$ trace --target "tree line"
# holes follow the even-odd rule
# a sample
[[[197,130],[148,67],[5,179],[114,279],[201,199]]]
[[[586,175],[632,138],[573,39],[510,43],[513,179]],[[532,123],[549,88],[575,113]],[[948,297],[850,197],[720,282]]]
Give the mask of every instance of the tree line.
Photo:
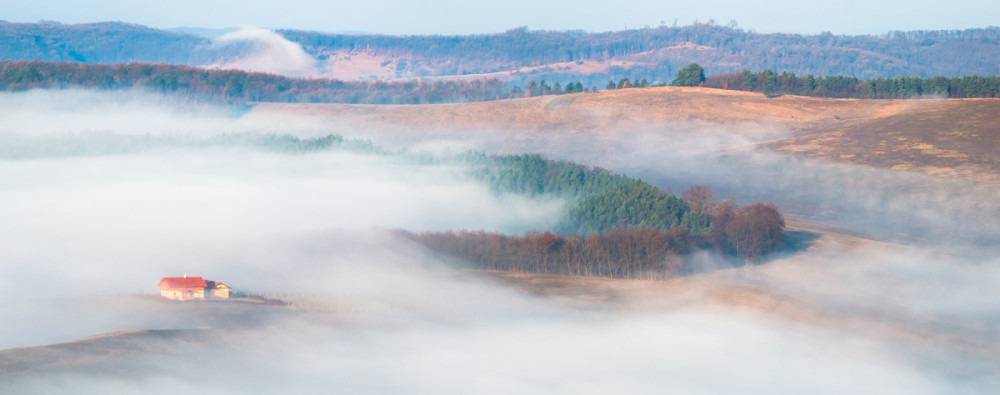
[[[241,103],[250,102],[284,102],[378,104],[429,104],[482,101],[535,96],[556,95],[597,91],[596,87],[586,86],[578,80],[565,83],[529,80],[524,87],[503,82],[498,79],[440,80],[428,81],[345,81],[321,78],[309,79],[287,77],[273,74],[235,70],[206,69],[179,65],[134,63],[99,65],[72,62],[0,61],[0,91],[21,91],[30,89],[75,88],[107,90],[128,89],[140,89],[156,93],[184,96],[196,99]],[[650,86],[645,79],[635,84],[626,77],[617,83],[609,82],[609,89]]]
[[[696,234],[681,226],[665,231],[652,228],[620,228],[604,232],[586,234],[574,233],[531,232],[518,236],[485,231],[431,232],[416,233],[398,230],[399,234],[432,250],[455,258],[460,265],[479,270],[506,271],[567,275],[658,280],[699,272],[706,269],[689,258],[694,251],[705,251],[722,260],[737,259],[733,265],[759,262],[764,256],[782,247],[784,222],[780,212],[773,204],[756,203],[738,208],[730,201],[725,201],[705,217],[711,219],[712,225],[707,232]]]
[[[201,100],[237,103],[256,102],[282,102],[386,104],[426,104],[483,101],[530,96],[552,95],[598,91],[597,87],[584,84],[580,81],[569,81],[564,84],[530,80],[525,87],[505,83],[497,79],[473,80],[397,81],[344,81],[328,79],[300,79],[271,74],[236,70],[217,70],[175,65],[134,63],[107,65],[94,65],[72,62],[0,61],[0,91],[18,91],[40,88],[81,88],[105,90],[138,89]],[[696,64],[689,64],[679,71],[671,85],[694,86],[761,92],[768,95],[793,94],[797,95],[839,98],[888,99],[930,96],[955,98],[1000,97],[1000,76],[932,77],[928,78],[912,77],[880,78],[865,80],[843,76],[816,77],[812,75],[798,76],[791,72],[778,73],[768,70],[755,73],[747,71],[705,77],[703,69]],[[603,89],[641,88],[663,84],[650,84],[647,79],[622,78],[617,81],[611,80]]]
[[[937,76],[924,78],[911,76],[906,77],[861,79],[855,77],[839,76],[818,77],[813,75],[799,76],[791,72],[778,73],[771,70],[764,70],[756,73],[746,70],[742,72],[717,75],[705,78],[701,86],[713,88],[759,92],[769,95],[777,95],[788,94],[806,96],[838,98],[877,99],[893,99],[927,97],[968,98],[991,98],[1000,97],[1000,76],[981,76],[977,75],[956,77]]]
[[[574,82],[570,81],[563,85],[557,82],[549,86],[546,80],[537,81],[530,78],[525,84],[524,89],[519,85],[514,84],[510,92],[509,97],[526,97],[567,94],[573,93],[596,92],[600,90],[597,86],[586,85],[579,80]],[[654,86],[662,86],[665,84],[652,84],[645,78],[621,78],[617,82],[612,79],[602,88],[605,90],[610,90],[632,88],[644,88]]]
[[[556,95],[598,91],[596,87],[586,86],[579,80],[565,83],[529,80],[524,86],[506,83],[496,79],[440,80],[430,81],[344,81],[320,78],[311,79],[295,78],[265,73],[236,70],[205,69],[179,65],[135,63],[96,65],[73,62],[0,61],[0,91],[18,91],[41,88],[82,88],[108,90],[137,88],[157,93],[174,94],[196,98],[232,102],[317,102],[371,104],[425,104],[482,101],[533,96]],[[646,79],[634,82],[626,77],[616,82],[610,81],[606,89],[618,89],[650,86]]]
[[[312,102],[379,104],[427,104],[492,100],[510,97],[511,91],[507,85],[496,79],[477,80],[395,81],[378,81],[368,82],[325,79],[297,79],[272,74],[234,70],[215,70],[176,65],[135,63],[104,65],[94,65],[72,62],[4,61],[0,63],[0,91],[18,91],[40,88],[82,88],[106,90],[127,89],[142,89],[156,93],[173,94],[200,99],[230,102]]]

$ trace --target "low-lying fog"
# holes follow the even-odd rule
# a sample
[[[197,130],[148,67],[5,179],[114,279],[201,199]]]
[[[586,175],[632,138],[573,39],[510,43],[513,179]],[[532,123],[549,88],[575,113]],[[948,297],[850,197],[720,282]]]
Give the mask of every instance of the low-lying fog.
[[[979,184],[961,180],[840,163],[832,163],[780,154],[753,146],[762,136],[771,139],[784,133],[772,125],[743,125],[735,132],[704,123],[681,122],[655,125],[624,121],[608,130],[588,131],[548,131],[541,133],[518,131],[431,131],[436,140],[429,142],[423,134],[346,128],[347,135],[368,136],[378,144],[389,146],[415,146],[449,152],[471,149],[500,154],[536,152],[546,156],[609,169],[643,179],[662,188],[679,194],[692,185],[708,185],[718,199],[733,198],[740,204],[758,201],[774,202],[790,217],[836,225],[867,233],[885,240],[922,243],[955,250],[989,247],[995,253],[1000,245],[1000,195],[995,184]]]
[[[392,235],[389,229],[428,230],[484,229],[515,233],[552,226],[562,212],[562,200],[493,195],[486,186],[467,178],[461,166],[400,161],[387,156],[336,151],[290,154],[245,147],[109,146],[110,136],[141,135],[193,138],[222,133],[339,134],[338,126],[295,117],[251,120],[226,110],[178,108],[144,96],[71,92],[0,93],[0,318],[0,348],[53,344],[116,330],[209,328],[182,339],[150,338],[115,348],[110,356],[85,350],[65,350],[66,363],[25,370],[11,351],[0,351],[0,390],[42,393],[174,392],[184,390],[217,393],[273,392],[418,393],[989,393],[997,391],[1000,264],[982,240],[963,244],[964,251],[873,243],[859,247],[825,242],[821,248],[788,254],[760,268],[722,271],[690,282],[695,298],[650,293],[648,299],[599,303],[538,297],[474,274],[450,269],[446,260]],[[743,201],[793,191],[851,213],[889,209],[875,218],[913,213],[896,233],[939,220],[941,229],[959,229],[966,220],[970,234],[988,236],[992,219],[971,215],[978,208],[993,216],[997,197],[973,187],[956,191],[896,187],[940,185],[921,177],[853,168],[847,170],[760,153],[737,165],[684,152],[676,137],[663,149],[647,148],[666,140],[618,142],[602,154],[587,144],[612,141],[588,136],[537,146],[548,155],[649,175],[654,182],[712,176],[708,184]],[[200,275],[248,292],[269,293],[311,301],[302,308],[170,304],[129,294],[155,294],[160,276]],[[799,307],[776,312],[719,306],[700,296],[699,280],[763,288]],[[405,142],[416,150],[524,148],[525,143],[498,132],[485,140]],[[372,135],[377,144],[393,145],[384,135]],[[949,201],[953,211],[937,210]]]

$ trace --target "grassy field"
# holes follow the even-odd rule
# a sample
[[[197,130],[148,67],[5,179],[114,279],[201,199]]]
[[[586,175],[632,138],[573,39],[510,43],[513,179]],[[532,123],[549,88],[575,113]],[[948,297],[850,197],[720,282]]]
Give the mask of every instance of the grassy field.
[[[342,125],[385,133],[442,135],[505,132],[524,136],[536,133],[562,133],[618,134],[627,137],[630,132],[693,126],[724,128],[750,142],[776,151],[826,160],[951,177],[956,176],[979,181],[1000,182],[1000,153],[995,149],[1000,141],[1000,124],[993,115],[1000,112],[1000,100],[982,99],[932,99],[886,100],[832,99],[791,96],[772,98],[756,93],[697,88],[658,87],[460,104],[402,106],[258,103],[251,114],[262,115],[287,112],[310,115]],[[726,149],[737,150],[748,147],[733,146]]]
[[[838,160],[877,167],[947,176],[962,176],[972,179],[996,181],[1000,168],[1000,124],[995,115],[1000,109],[1000,100],[970,99],[929,101],[923,106],[863,119],[839,127],[819,128],[817,132],[766,143],[769,147],[779,151],[832,160]]]

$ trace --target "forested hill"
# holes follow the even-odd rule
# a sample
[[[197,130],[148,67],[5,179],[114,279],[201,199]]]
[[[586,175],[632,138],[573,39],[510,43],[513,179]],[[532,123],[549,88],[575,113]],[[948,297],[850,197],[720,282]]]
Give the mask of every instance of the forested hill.
[[[196,36],[155,29],[140,25],[117,22],[104,22],[91,24],[25,23],[0,23],[0,60],[71,61],[89,63],[119,63],[136,62],[198,65],[209,63],[212,56],[207,50],[209,40]]]
[[[1000,27],[965,30],[898,32],[875,36],[760,34],[730,26],[699,24],[689,26],[652,28],[598,33],[578,31],[537,31],[521,28],[495,34],[456,36],[417,36],[351,35],[279,29],[278,33],[301,46],[315,58],[320,70],[344,80],[334,69],[347,64],[352,69],[365,69],[351,79],[380,79],[462,75],[500,72],[502,77],[523,85],[529,79],[554,81],[579,80],[587,85],[602,86],[610,79],[644,78],[653,83],[670,81],[680,67],[693,62],[701,64],[709,74],[768,69],[821,76],[840,75],[861,78],[911,76],[997,75],[1000,56]],[[245,55],[253,46],[215,46],[206,38],[118,22],[71,25],[52,23],[29,24],[0,22],[0,60],[74,61],[94,64],[136,62],[202,65]]]
[[[348,35],[288,30],[278,31],[285,37],[302,45],[308,52],[318,56],[327,56],[338,51],[359,51],[406,60],[404,67],[431,74],[466,74],[509,70],[518,66],[540,66],[568,62],[619,60],[625,62],[619,70],[633,69],[629,76],[645,77],[652,81],[662,81],[688,62],[700,63],[710,75],[743,70],[779,69],[801,74],[856,76],[862,78],[903,75],[928,76],[940,75],[947,76],[974,74],[991,75],[999,72],[997,61],[1000,56],[1000,28],[939,31],[894,32],[879,36],[761,34],[719,25],[697,24],[691,26],[650,28],[601,33],[537,31],[520,28],[498,34],[459,36],[412,36]]]

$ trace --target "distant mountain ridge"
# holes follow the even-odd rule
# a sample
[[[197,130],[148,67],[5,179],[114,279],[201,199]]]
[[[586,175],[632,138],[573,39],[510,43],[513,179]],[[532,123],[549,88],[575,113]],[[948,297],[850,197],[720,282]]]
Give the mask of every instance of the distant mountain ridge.
[[[721,26],[701,24],[686,27],[668,27],[600,33],[532,31],[522,28],[499,34],[459,36],[418,36],[340,35],[279,29],[279,34],[302,45],[306,51],[320,57],[346,51],[401,60],[406,68],[423,67],[415,74],[446,75],[496,72],[526,66],[541,66],[567,63],[623,61],[622,65],[606,70],[611,78],[631,77],[662,81],[688,62],[700,63],[710,75],[748,69],[754,71],[769,69],[803,74],[852,76],[860,78],[907,76],[995,75],[1000,71],[1000,27],[954,31],[895,32],[882,36],[846,36],[826,34],[808,36],[789,34],[759,34]],[[547,72],[551,75],[574,74],[571,66],[560,69],[557,65]]]
[[[278,35],[296,44],[315,59],[321,76],[349,80],[476,77],[486,75],[523,84],[527,80],[582,81],[587,85],[602,86],[610,79],[628,78],[667,83],[681,66],[693,62],[700,63],[708,74],[767,69],[804,75],[839,75],[859,77],[994,75],[1000,73],[1000,27],[961,30],[898,32],[877,36],[762,34],[725,26],[698,24],[680,27],[665,27],[598,33],[578,31],[536,31],[520,28],[497,34],[453,36],[397,36],[370,34],[340,34],[278,29]],[[148,62],[199,66],[242,55],[253,48],[236,46],[217,48],[209,38],[120,22],[71,25],[44,23],[0,23],[0,60],[74,61],[88,63]]]
[[[122,63],[133,62],[184,64],[192,65],[208,63],[212,57],[204,49],[211,41],[198,36],[156,29],[140,25],[121,22],[103,22],[86,24],[32,23],[0,23],[0,58],[10,60],[71,61],[96,64]]]

